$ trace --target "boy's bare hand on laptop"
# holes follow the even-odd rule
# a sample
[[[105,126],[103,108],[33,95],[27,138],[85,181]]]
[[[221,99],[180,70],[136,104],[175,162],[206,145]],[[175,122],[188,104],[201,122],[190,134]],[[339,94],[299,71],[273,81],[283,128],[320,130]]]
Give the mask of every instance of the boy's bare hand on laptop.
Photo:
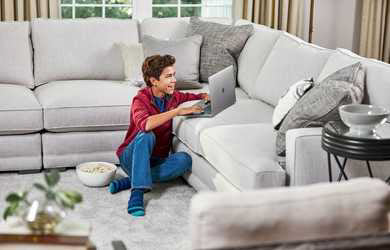
[[[189,107],[184,107],[178,108],[178,115],[185,115],[195,113],[199,113],[203,111],[203,109],[199,106],[193,106]]]

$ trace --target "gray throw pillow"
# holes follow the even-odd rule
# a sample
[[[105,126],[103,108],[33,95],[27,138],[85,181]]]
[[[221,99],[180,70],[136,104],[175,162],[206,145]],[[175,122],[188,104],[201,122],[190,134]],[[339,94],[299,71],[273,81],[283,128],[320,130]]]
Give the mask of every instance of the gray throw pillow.
[[[182,81],[189,82],[199,82],[199,67],[200,49],[202,42],[202,36],[198,35],[176,40],[162,40],[155,38],[151,36],[145,35],[143,39],[144,56],[147,57],[158,54],[163,55],[168,54],[174,56],[176,59],[176,78],[178,82]]]
[[[359,103],[362,101],[364,94],[364,78],[365,74],[360,62],[354,64],[341,69],[329,76],[321,82],[317,84],[300,99],[297,102],[284,119],[277,134],[276,143],[276,152],[278,156],[285,156],[285,137],[286,133],[289,129],[309,127],[318,127],[322,126],[327,122],[333,120],[340,120],[338,111],[338,107],[345,104],[355,103]]]
[[[203,36],[203,43],[201,47],[200,60],[200,82],[208,82],[208,77],[231,65],[235,65],[237,59],[246,42],[253,30],[253,26],[250,24],[248,25],[236,26],[220,24],[212,22],[201,21],[198,17],[191,17],[189,27],[187,31],[187,36],[198,34]]]

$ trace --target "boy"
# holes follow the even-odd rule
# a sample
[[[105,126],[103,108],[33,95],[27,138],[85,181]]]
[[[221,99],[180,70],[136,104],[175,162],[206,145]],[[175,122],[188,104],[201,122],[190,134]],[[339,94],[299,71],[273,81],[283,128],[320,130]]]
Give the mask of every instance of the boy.
[[[168,55],[154,55],[145,59],[142,68],[143,76],[147,87],[141,89],[133,99],[130,114],[130,124],[124,141],[118,148],[117,153],[122,169],[127,173],[128,177],[122,179],[111,181],[109,188],[110,193],[115,193],[125,189],[131,188],[131,194],[128,203],[128,213],[134,216],[144,216],[145,212],[144,208],[143,195],[145,191],[151,190],[153,182],[167,181],[182,175],[187,171],[191,170],[192,160],[190,156],[184,152],[180,152],[169,154],[172,144],[172,118],[178,115],[183,115],[202,111],[201,107],[196,106],[184,108],[177,108],[182,103],[188,101],[202,99],[209,100],[208,93],[194,94],[175,91],[175,57]]]

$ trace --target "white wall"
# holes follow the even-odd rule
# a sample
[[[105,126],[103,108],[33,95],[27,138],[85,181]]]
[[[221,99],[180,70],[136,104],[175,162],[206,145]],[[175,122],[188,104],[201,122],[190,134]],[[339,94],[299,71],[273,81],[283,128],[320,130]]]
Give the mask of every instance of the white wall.
[[[312,42],[320,46],[332,49],[339,48],[345,48],[353,51],[358,52],[360,32],[361,12],[361,0],[315,0],[315,5],[313,35],[313,40]]]

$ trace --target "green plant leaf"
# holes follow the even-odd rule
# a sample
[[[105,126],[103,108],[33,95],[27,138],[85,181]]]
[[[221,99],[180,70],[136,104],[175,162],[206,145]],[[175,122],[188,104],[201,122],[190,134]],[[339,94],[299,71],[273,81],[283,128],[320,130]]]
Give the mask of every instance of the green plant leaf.
[[[60,191],[56,193],[56,194],[60,200],[62,205],[66,208],[74,209],[74,202],[64,193],[66,192]]]
[[[51,170],[50,173],[45,173],[45,180],[47,184],[49,187],[53,187],[59,182],[60,176],[58,170],[54,169],[55,170]]]
[[[35,183],[33,184],[34,186],[35,187],[40,190],[46,192],[48,191],[46,187],[43,185],[39,183]]]
[[[55,197],[55,192],[51,191],[53,190],[48,190],[46,194],[46,198],[49,200],[54,200],[56,196]]]
[[[16,214],[17,211],[19,207],[19,202],[14,202],[10,204],[5,210],[3,214],[4,221],[5,220],[8,218],[8,217],[13,215]]]
[[[28,194],[28,191],[25,191],[21,193],[21,195],[22,199],[26,199]]]
[[[3,214],[3,219],[5,220],[10,216],[12,215],[12,210],[11,206],[10,206],[6,207],[6,208]]]
[[[77,203],[81,203],[83,199],[82,200],[82,196],[79,192],[73,191],[64,191],[65,195],[75,204]]]
[[[14,193],[10,193],[6,198],[6,201],[9,202],[19,202],[23,199],[22,196],[21,197],[18,193],[12,192]]]

